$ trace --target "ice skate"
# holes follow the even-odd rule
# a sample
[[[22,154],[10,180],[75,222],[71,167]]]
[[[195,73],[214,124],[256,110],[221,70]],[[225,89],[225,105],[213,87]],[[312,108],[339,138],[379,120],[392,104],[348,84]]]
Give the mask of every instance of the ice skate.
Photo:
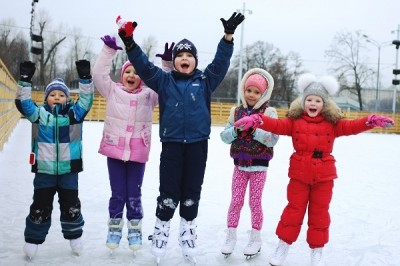
[[[311,249],[311,266],[323,266],[322,253],[322,248],[313,248],[315,249]]]
[[[180,226],[179,243],[182,249],[182,252],[185,259],[189,261],[192,265],[196,265],[196,258],[197,252],[196,241],[197,237],[196,232],[196,227],[195,220],[189,221],[188,221],[183,218],[181,218]]]
[[[109,219],[108,224],[109,229],[106,242],[106,246],[111,249],[111,255],[113,251],[113,250],[119,247],[119,245],[122,235],[123,222],[122,218],[116,218],[114,219]]]
[[[275,266],[281,266],[284,262],[287,256],[290,245],[283,241],[284,240],[279,240],[278,246],[277,247],[271,259],[270,260],[270,265]]]
[[[247,260],[252,259],[253,257],[258,255],[261,249],[262,243],[260,232],[259,230],[253,229],[252,229],[250,233],[248,244],[246,246],[243,252]]]
[[[142,224],[141,220],[137,219],[133,219],[129,221],[128,222],[128,236],[129,248],[135,252],[136,251],[142,247]]]
[[[26,256],[29,260],[32,260],[35,256],[37,252],[38,248],[38,245],[36,244],[29,243],[25,243],[23,250]]]
[[[152,255],[156,257],[157,261],[157,265],[159,265],[161,258],[165,256],[169,235],[170,225],[170,221],[162,221],[158,218],[157,218],[155,226],[153,235],[149,236],[149,240],[153,241],[152,242],[151,251]]]
[[[82,254],[83,248],[83,243],[81,237],[78,238],[70,240],[70,246],[72,250],[72,252],[79,256]]]
[[[226,232],[226,237],[221,249],[221,253],[227,258],[231,255],[235,247],[237,239],[237,232],[236,228],[229,228],[225,230]]]

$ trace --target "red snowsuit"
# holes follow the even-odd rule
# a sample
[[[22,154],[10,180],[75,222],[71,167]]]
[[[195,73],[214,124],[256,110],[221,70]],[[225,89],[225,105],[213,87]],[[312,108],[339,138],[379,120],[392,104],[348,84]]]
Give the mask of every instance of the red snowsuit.
[[[278,237],[290,245],[297,240],[308,205],[308,221],[307,242],[311,248],[323,247],[329,241],[329,227],[330,223],[329,206],[332,197],[333,181],[337,176],[335,164],[335,160],[332,154],[333,145],[336,137],[358,134],[371,128],[366,125],[367,117],[353,120],[341,120],[340,118],[336,121],[330,122],[321,114],[314,118],[309,117],[305,112],[296,109],[297,114],[291,117],[291,109],[289,112],[289,117],[284,119],[275,119],[265,116],[263,118],[263,123],[260,128],[275,134],[291,136],[294,149],[295,150],[290,159],[289,173],[290,181],[287,188],[287,195],[288,203],[283,212],[279,223],[276,230]]]

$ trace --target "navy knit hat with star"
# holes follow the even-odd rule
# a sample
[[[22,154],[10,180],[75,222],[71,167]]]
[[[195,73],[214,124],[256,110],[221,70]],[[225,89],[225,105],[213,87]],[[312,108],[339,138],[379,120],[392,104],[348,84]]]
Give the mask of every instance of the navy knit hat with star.
[[[182,52],[187,52],[193,55],[195,59],[195,68],[197,68],[198,62],[197,50],[193,43],[190,41],[186,39],[183,39],[174,46],[172,54],[173,56],[173,62],[174,62],[177,55]]]
[[[68,100],[70,97],[70,93],[69,89],[64,82],[65,81],[61,78],[56,78],[46,87],[45,92],[45,100],[46,102],[47,98],[51,91],[56,90],[58,90],[64,92]]]

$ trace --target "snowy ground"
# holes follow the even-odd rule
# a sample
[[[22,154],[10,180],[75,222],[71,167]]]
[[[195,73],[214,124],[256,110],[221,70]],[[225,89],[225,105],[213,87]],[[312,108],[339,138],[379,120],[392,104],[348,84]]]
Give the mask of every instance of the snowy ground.
[[[107,231],[108,203],[110,192],[105,158],[97,153],[103,124],[99,122],[84,122],[84,172],[80,174],[80,195],[85,223],[83,239],[85,244],[84,254],[76,256],[71,253],[68,242],[62,238],[59,220],[59,206],[56,198],[54,204],[53,223],[45,243],[39,247],[37,255],[33,261],[27,261],[22,252],[24,241],[23,232],[33,192],[32,179],[33,175],[28,164],[28,156],[30,149],[30,123],[23,119],[18,124],[4,148],[0,153],[0,200],[1,204],[0,221],[0,265],[155,265],[155,261],[150,252],[150,241],[145,240],[143,249],[134,256],[128,248],[126,237],[126,229],[119,249],[111,256],[105,245]],[[339,177],[335,182],[334,194],[331,206],[331,228],[330,241],[324,251],[326,265],[339,266],[400,265],[400,195],[399,191],[400,157],[400,135],[391,135],[364,133],[357,136],[343,137],[336,140],[334,152],[337,162]],[[288,160],[292,149],[290,137],[281,137],[275,149],[275,157],[271,163],[264,193],[263,204],[264,208],[263,247],[260,255],[249,261],[245,260],[242,251],[246,243],[250,227],[249,208],[245,205],[238,230],[238,242],[235,250],[230,258],[224,259],[220,252],[226,221],[226,214],[230,198],[230,187],[233,164],[229,156],[229,146],[220,141],[219,134],[223,127],[213,127],[209,147],[209,156],[198,220],[198,235],[199,253],[197,265],[238,265],[265,266],[277,242],[274,232],[282,210],[286,203],[286,193]],[[143,187],[144,223],[144,236],[151,235],[155,220],[154,214],[158,190],[158,169],[160,146],[158,135],[158,125],[154,125],[151,158],[147,165]],[[167,256],[161,261],[161,266],[188,265],[182,258],[177,239],[178,233],[179,216],[177,212],[173,219]],[[291,247],[285,266],[298,266],[309,265],[309,249],[305,241],[306,227],[303,227],[299,239]]]

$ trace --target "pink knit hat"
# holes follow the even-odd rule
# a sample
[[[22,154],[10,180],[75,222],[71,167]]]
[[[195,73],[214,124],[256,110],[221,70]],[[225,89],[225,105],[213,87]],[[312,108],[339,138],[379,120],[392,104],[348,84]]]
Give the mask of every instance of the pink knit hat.
[[[244,89],[247,89],[248,87],[253,86],[259,89],[262,95],[268,88],[268,84],[269,85],[265,77],[264,78],[261,74],[255,73],[257,74],[253,74],[248,77],[245,83]]]
[[[122,67],[121,72],[121,80],[122,82],[123,75],[127,67],[128,68],[130,66],[132,66],[131,62],[129,60],[125,62]]]

